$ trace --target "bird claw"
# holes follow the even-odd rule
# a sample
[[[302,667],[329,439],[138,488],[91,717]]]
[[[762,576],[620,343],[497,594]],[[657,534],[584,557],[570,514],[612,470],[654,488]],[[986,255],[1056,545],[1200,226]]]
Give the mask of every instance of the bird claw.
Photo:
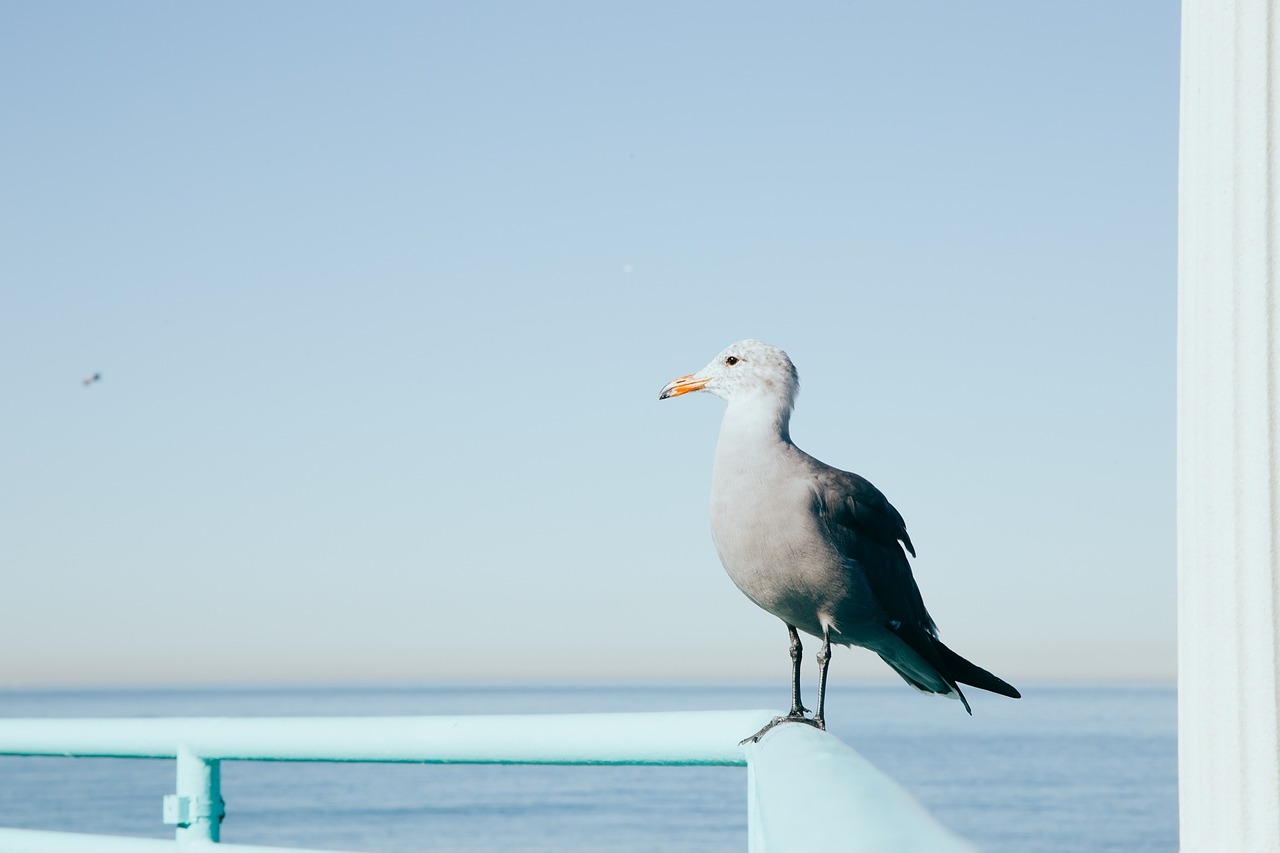
[[[741,747],[749,743],[758,743],[765,734],[777,726],[786,723],[799,723],[811,726],[825,732],[825,721],[821,719],[808,718],[801,714],[792,713],[785,716],[779,716],[775,717],[759,731],[753,735],[739,742]]]

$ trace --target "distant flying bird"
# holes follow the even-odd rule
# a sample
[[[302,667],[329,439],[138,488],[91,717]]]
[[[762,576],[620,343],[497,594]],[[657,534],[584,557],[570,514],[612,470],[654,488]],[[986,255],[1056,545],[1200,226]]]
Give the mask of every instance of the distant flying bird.
[[[100,372],[96,372],[82,379],[82,384],[86,387],[98,382],[101,380],[102,376]]]
[[[789,436],[789,420],[799,386],[797,371],[784,351],[761,341],[747,340],[731,345],[699,372],[674,379],[661,390],[659,400],[703,390],[727,401],[715,454],[711,490],[711,534],[722,564],[738,588],[760,607],[781,619],[788,629],[792,662],[792,706],[788,716],[776,718],[752,738],[757,739],[778,723],[797,722],[825,729],[824,702],[831,643],[872,649],[910,685],[922,691],[958,699],[970,710],[959,682],[1017,699],[1021,694],[1009,684],[950,650],[939,640],[936,627],[926,609],[904,550],[916,555],[901,516],[878,489],[862,477],[824,464],[796,447]],[[807,717],[800,696],[801,643],[796,629],[821,638],[817,705],[812,719]]]

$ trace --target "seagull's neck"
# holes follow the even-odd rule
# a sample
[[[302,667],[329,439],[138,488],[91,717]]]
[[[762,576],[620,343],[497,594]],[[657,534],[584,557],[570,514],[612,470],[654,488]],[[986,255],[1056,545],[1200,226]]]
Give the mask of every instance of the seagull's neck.
[[[791,412],[791,400],[763,395],[753,395],[731,399],[728,403],[722,423],[717,448],[726,451],[752,450],[760,452],[774,446],[791,444],[789,432],[789,420]]]
[[[789,435],[790,400],[782,401],[763,395],[737,396],[728,402],[721,425],[712,468],[711,509],[713,536],[719,543],[718,527],[724,520],[733,517],[735,510],[743,510],[742,502],[767,503],[786,476],[787,466],[781,464],[794,450]]]

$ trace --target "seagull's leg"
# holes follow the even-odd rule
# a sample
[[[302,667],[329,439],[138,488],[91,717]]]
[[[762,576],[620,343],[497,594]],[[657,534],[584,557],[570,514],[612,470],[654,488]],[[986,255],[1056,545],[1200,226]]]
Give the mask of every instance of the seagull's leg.
[[[800,681],[802,646],[796,627],[787,623],[788,631],[791,639],[790,650],[792,661],[792,707],[788,715],[775,717],[758,732],[752,736],[741,741],[740,746],[749,742],[758,742],[765,733],[782,723],[801,723],[814,726],[821,729],[825,728],[820,718],[812,719],[805,717],[805,710],[801,702]],[[824,642],[824,649],[829,660],[829,648]],[[820,716],[822,704],[820,692],[819,711]],[[818,661],[822,664],[823,659],[820,653]],[[822,670],[825,676],[825,663]]]
[[[831,656],[829,637],[829,629],[824,626],[823,635],[823,644],[817,656],[819,670],[818,697],[817,705],[813,720],[814,724],[820,729],[825,730],[824,710],[825,702],[825,694],[828,670],[828,666]]]
[[[788,716],[794,718],[803,717],[806,710],[802,705],[800,680],[801,676],[801,664],[803,648],[796,627],[787,623],[790,640],[790,654],[792,661],[792,705]]]

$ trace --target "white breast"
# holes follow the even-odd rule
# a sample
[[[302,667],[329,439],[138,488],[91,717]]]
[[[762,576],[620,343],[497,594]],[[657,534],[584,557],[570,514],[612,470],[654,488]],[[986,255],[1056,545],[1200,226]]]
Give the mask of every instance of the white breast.
[[[722,431],[713,472],[710,509],[712,537],[722,563],[734,583],[755,603],[780,618],[813,633],[833,598],[843,594],[839,556],[818,529],[814,510],[815,497],[801,453],[788,440],[752,441],[748,437]]]

